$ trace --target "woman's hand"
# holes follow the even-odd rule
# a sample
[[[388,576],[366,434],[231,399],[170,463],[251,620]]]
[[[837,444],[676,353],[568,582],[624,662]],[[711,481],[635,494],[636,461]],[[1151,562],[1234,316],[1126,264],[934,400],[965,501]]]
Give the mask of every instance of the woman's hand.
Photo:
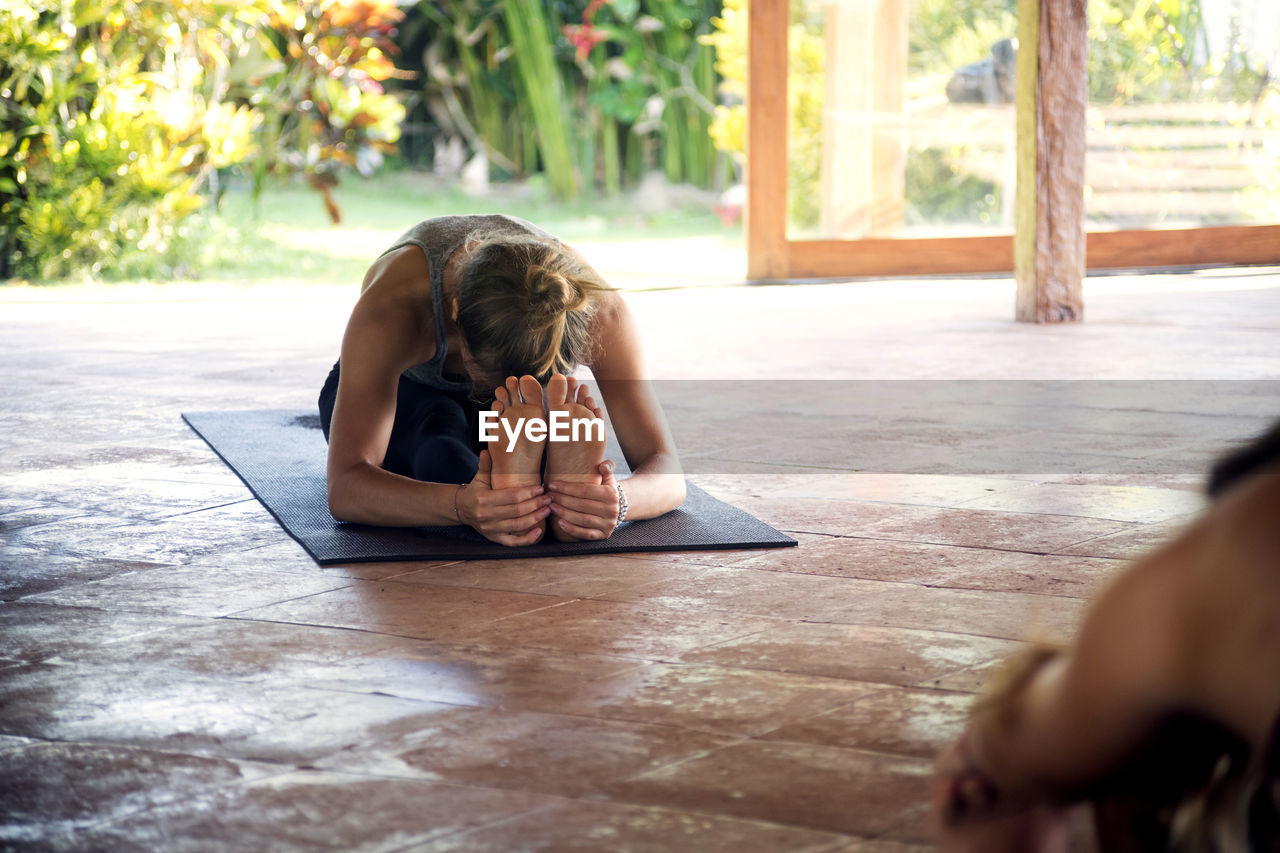
[[[581,540],[606,540],[616,528],[619,510],[618,488],[614,475],[614,463],[610,460],[604,460],[599,464],[598,469],[603,479],[601,484],[597,485],[553,481],[547,487],[551,494],[551,512],[555,517],[553,521],[559,528]]]
[[[455,494],[458,519],[491,541],[508,546],[532,544],[540,539],[544,531],[542,522],[551,511],[551,496],[545,495],[542,485],[496,490],[491,487],[492,459],[488,449],[481,451],[477,473],[471,482],[459,488]]]

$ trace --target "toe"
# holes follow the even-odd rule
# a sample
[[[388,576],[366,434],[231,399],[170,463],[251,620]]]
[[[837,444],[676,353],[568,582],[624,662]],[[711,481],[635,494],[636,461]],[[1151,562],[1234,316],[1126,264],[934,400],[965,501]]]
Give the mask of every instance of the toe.
[[[542,387],[536,378],[530,375],[525,375],[520,378],[519,383],[519,392],[524,402],[542,407],[543,403],[543,392]]]
[[[568,379],[563,375],[558,373],[552,375],[547,384],[547,404],[549,408],[562,408],[568,398],[569,392]]]
[[[495,400],[491,407],[492,411],[496,412],[500,414],[504,409],[510,405],[510,397],[505,387],[500,387],[495,389],[494,394]]]
[[[521,400],[519,380],[514,376],[508,376],[504,384],[511,405],[519,404]]]

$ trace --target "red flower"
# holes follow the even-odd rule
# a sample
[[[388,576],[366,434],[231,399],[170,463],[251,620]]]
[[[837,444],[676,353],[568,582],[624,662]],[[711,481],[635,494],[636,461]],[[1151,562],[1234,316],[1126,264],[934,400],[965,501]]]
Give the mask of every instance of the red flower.
[[[563,30],[564,34],[570,43],[575,46],[577,59],[584,62],[598,42],[605,41],[606,36],[593,26],[588,23],[580,26],[564,25]]]
[[[604,41],[607,37],[598,30],[593,23],[594,17],[599,8],[607,4],[611,0],[591,0],[583,13],[582,19],[583,23],[579,26],[567,25],[563,27],[564,34],[568,40],[576,49],[576,56],[578,61],[585,61],[598,42]]]

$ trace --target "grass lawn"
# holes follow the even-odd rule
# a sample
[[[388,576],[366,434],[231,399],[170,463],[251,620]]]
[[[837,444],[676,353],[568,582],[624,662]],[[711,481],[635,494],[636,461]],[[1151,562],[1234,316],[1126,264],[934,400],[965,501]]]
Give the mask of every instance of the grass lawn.
[[[612,198],[593,198],[570,203],[551,202],[537,186],[495,185],[487,196],[469,196],[456,186],[424,173],[398,172],[363,180],[349,178],[333,193],[344,217],[340,226],[331,224],[319,194],[300,183],[278,183],[264,192],[256,207],[246,189],[237,186],[226,192],[220,213],[192,223],[212,259],[200,272],[200,280],[243,283],[286,281],[358,285],[369,264],[409,226],[425,218],[448,214],[501,212],[526,218],[580,248],[605,276],[622,288],[684,286],[680,277],[729,283],[741,280],[745,270],[734,268],[743,246],[742,225],[725,226],[710,208],[709,196],[678,188]],[[666,281],[665,271],[677,276]]]

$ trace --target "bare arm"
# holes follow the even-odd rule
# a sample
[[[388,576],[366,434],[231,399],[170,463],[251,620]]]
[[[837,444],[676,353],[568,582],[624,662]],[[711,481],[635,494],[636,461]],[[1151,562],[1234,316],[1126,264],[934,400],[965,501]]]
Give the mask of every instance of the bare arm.
[[[990,761],[990,772],[1067,788],[1093,782],[1115,766],[1162,715],[1174,711],[1193,711],[1226,726],[1260,748],[1266,741],[1280,706],[1280,592],[1280,530],[1274,523],[1280,508],[1280,477],[1264,474],[1227,495],[1175,539],[1134,564],[1095,602],[1072,652],[1047,666],[1016,699],[1011,725],[1002,725],[996,713],[978,716],[975,749]]]
[[[628,519],[652,518],[676,508],[685,498],[685,482],[672,435],[649,379],[638,328],[633,316],[620,296],[613,294],[600,310],[596,322],[599,328],[593,336],[597,343],[592,370],[628,465],[634,474],[623,482],[629,505]]]
[[[968,733],[940,756],[935,797],[943,850],[1048,850],[1047,838],[1066,827],[1050,808],[1051,802],[1080,797],[1121,767],[1138,744],[1173,713],[1192,712],[1229,728],[1259,749],[1268,742],[1280,703],[1280,550],[1280,476],[1260,476],[1227,495],[1173,541],[1132,565],[1095,603],[1072,650],[994,695],[976,712]],[[1177,773],[1176,757],[1165,769]]]
[[[1004,707],[994,706],[975,715],[971,745],[981,767],[1008,790],[1071,792],[1091,784],[1113,769],[1165,713],[1178,707],[1186,696],[1184,612],[1182,570],[1175,553],[1166,549],[1139,562],[1102,595],[1089,614],[1072,649],[1048,661]]]
[[[608,538],[616,528],[623,494],[627,502],[626,520],[653,518],[679,506],[685,498],[685,482],[670,432],[645,370],[636,325],[620,295],[610,294],[599,308],[592,324],[593,353],[590,365],[633,476],[618,484],[614,477],[614,460],[605,460],[599,467],[600,485],[554,480],[548,483],[558,536],[592,540]]]
[[[370,270],[365,289],[352,314],[343,340],[339,384],[331,428],[327,466],[328,500],[331,513],[340,520],[383,526],[404,526],[468,524],[493,541],[508,545],[527,544],[538,537],[526,533],[543,517],[548,501],[538,488],[491,490],[484,470],[461,491],[457,484],[425,483],[382,469],[394,421],[399,376],[405,369],[428,359],[434,352],[433,339],[421,331],[428,324],[417,308],[430,302],[414,289],[418,282],[428,281],[425,259],[415,249],[384,257]]]
[[[424,483],[386,471],[382,468],[394,421],[399,374],[424,359],[418,318],[410,307],[404,290],[405,279],[414,272],[411,261],[376,263],[349,321],[341,348],[341,370],[331,430],[327,466],[329,511],[340,520],[385,526],[438,525],[456,523],[451,505],[456,486]]]

